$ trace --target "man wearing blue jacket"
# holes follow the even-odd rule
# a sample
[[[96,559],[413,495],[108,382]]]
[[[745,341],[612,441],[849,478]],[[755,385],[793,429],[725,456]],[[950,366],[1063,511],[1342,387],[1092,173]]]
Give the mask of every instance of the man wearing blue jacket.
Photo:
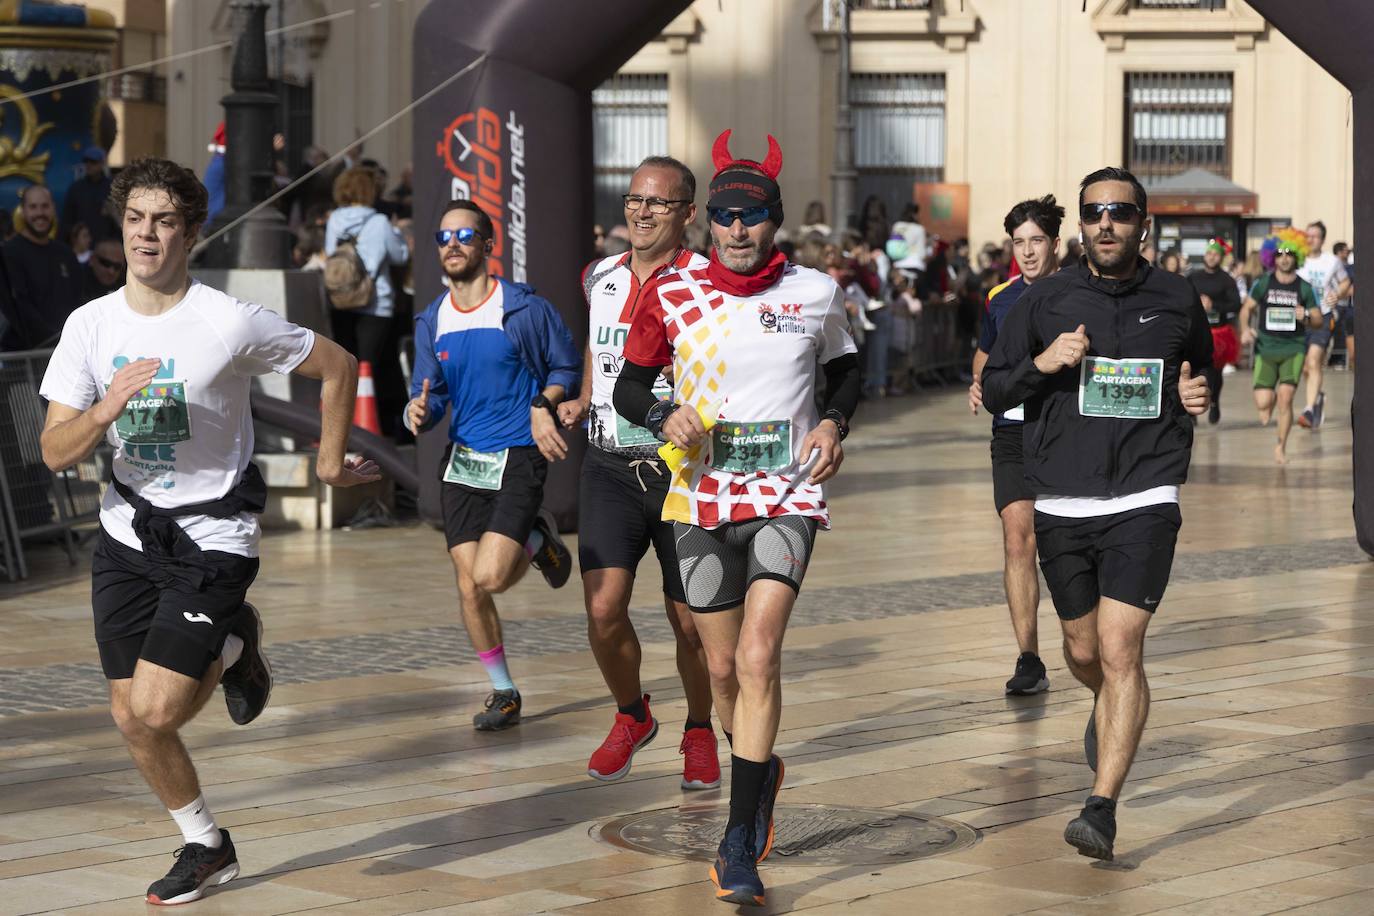
[[[501,624],[492,596],[512,588],[532,562],[554,589],[566,583],[571,571],[571,557],[550,514],[540,506],[548,462],[564,459],[568,451],[559,431],[556,405],[577,390],[581,361],[570,334],[554,307],[529,287],[489,275],[487,260],[493,245],[493,222],[475,203],[461,199],[448,205],[434,238],[449,288],[416,317],[414,374],[404,422],[415,433],[433,426],[451,406],[449,436],[452,444],[441,466],[441,498],[447,544],[457,575],[463,621],[473,645],[491,680],[492,691],[473,723],[478,730],[498,730],[519,724],[522,701],[506,665]]]

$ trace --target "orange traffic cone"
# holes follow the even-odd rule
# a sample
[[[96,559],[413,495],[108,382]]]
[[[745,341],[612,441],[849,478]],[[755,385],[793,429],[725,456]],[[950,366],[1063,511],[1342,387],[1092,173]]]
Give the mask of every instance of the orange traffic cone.
[[[381,434],[374,382],[370,362],[360,361],[353,425],[380,436]]]

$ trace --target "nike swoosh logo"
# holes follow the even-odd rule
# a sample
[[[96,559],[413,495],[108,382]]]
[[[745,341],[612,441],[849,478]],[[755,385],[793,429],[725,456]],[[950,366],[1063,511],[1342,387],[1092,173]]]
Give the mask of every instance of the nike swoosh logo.
[[[213,621],[209,616],[203,613],[199,613],[193,614],[189,612],[183,612],[183,616],[188,622],[195,623],[202,623],[211,624]]]
[[[1144,316],[1140,316],[1139,322],[1143,324],[1153,320],[1161,316],[1157,314],[1148,317]]]

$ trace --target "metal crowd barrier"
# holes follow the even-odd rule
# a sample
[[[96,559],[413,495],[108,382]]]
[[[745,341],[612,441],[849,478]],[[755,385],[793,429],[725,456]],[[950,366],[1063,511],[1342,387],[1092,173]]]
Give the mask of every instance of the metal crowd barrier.
[[[97,520],[109,448],[102,446],[96,454],[65,471],[55,474],[43,463],[40,441],[47,406],[38,393],[52,350],[0,352],[0,565],[11,582],[28,576],[23,541],[46,537],[60,538],[71,562],[76,563],[76,527]]]

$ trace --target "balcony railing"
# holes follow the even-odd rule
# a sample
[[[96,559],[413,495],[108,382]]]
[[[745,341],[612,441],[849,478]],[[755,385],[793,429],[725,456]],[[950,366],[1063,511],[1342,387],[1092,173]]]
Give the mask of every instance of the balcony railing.
[[[867,10],[913,10],[922,11],[931,9],[934,0],[860,0],[853,4],[853,8]]]
[[[156,74],[141,72],[130,72],[111,77],[108,83],[107,94],[110,99],[117,100],[143,102],[165,105],[167,98],[167,83],[166,78]]]

